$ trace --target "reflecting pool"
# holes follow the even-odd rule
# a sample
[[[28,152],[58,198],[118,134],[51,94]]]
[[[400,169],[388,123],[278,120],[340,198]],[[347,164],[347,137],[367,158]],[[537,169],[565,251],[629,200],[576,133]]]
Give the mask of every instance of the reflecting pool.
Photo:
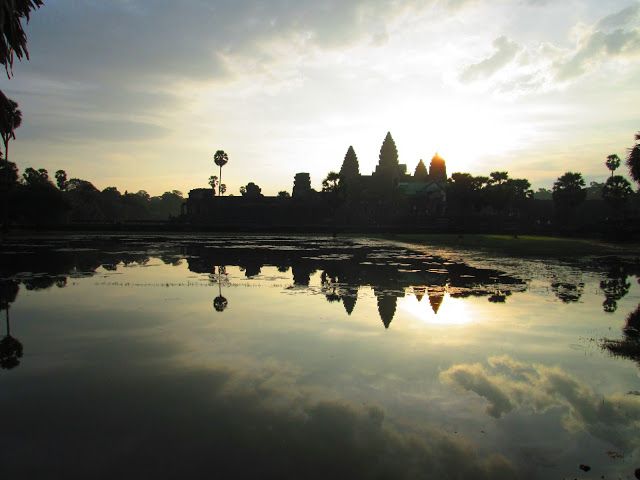
[[[10,239],[0,248],[0,306],[2,317],[0,388],[0,470],[5,478],[285,478],[468,479],[633,478],[640,465],[640,262],[634,258],[527,259],[361,238],[221,235],[203,236],[77,236]]]

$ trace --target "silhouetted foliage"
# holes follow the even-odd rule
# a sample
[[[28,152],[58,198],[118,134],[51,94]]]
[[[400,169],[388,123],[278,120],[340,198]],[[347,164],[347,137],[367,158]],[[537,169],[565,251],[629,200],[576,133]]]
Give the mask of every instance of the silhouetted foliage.
[[[216,194],[216,190],[218,186],[219,182],[218,181],[218,177],[214,175],[209,177],[208,182],[209,186],[212,188],[214,197]]]
[[[10,140],[15,138],[15,130],[21,126],[22,120],[22,113],[18,108],[18,103],[8,98],[0,91],[0,137],[2,138],[4,149],[4,155],[5,161],[9,160],[8,148]]]
[[[602,200],[602,190],[604,186],[604,183],[592,181],[587,188],[586,199],[589,200]]]
[[[633,193],[630,183],[623,177],[618,175],[608,178],[602,190],[602,197],[613,209],[622,209],[630,197]]]
[[[603,348],[609,351],[612,355],[634,361],[640,365],[640,304],[636,309],[627,316],[626,323],[623,329],[623,338],[620,340],[615,340],[605,339],[602,344]]]
[[[3,161],[1,153],[0,155],[0,191],[5,191],[11,190],[17,186],[18,182],[18,170],[16,164],[12,162]]]
[[[341,178],[339,174],[335,172],[329,172],[326,178],[322,182],[322,191],[329,193],[338,193],[340,186],[340,180]]]
[[[622,269],[615,269],[608,273],[608,278],[600,282],[600,287],[606,297],[603,303],[603,310],[608,313],[612,313],[616,311],[617,307],[617,302],[625,296],[629,291],[631,284],[627,280],[627,276]]]
[[[536,200],[552,200],[552,191],[549,189],[543,188],[539,188],[538,190],[534,192],[533,197]]]
[[[65,171],[63,170],[59,170],[55,172],[55,175],[56,183],[59,189],[63,191],[67,189],[67,175]]]
[[[279,197],[277,198],[287,199],[291,197],[291,196],[289,193],[289,192],[282,190],[284,191],[279,191],[277,195]]]
[[[611,171],[611,176],[615,175],[614,174],[614,172],[620,165],[621,161],[617,154],[612,154],[607,156],[607,158],[605,162],[606,167]]]
[[[486,182],[486,177],[475,177],[467,173],[459,173],[457,172],[452,174],[447,183],[447,200],[452,209],[461,215],[467,213],[478,205],[481,199],[480,190]]]
[[[630,176],[634,181],[640,185],[640,131],[635,136],[635,144],[629,151],[626,163],[629,169]]]
[[[250,198],[254,199],[262,197],[261,188],[253,182],[249,182],[246,186],[240,187],[240,192],[243,197]]]
[[[22,19],[29,20],[31,12],[43,5],[43,0],[3,0],[0,4],[0,64],[4,65],[8,75],[10,75],[14,59],[14,55],[19,59],[26,57],[28,60],[27,39],[22,23]]]
[[[586,197],[586,191],[584,179],[583,179],[581,174],[576,172],[567,172],[556,180],[553,186],[553,199],[555,204],[559,209],[567,211],[576,207],[584,201]]]
[[[227,153],[222,150],[217,150],[214,155],[214,162],[219,168],[220,169],[219,184],[220,185],[222,181],[222,167],[226,165],[228,162],[228,157]],[[219,190],[219,195],[223,195],[220,189]]]

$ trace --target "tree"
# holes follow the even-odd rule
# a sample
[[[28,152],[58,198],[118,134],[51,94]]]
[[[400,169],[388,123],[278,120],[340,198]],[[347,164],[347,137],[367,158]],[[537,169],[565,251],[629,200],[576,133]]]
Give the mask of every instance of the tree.
[[[216,176],[210,176],[208,182],[208,183],[211,187],[213,191],[213,194],[215,197],[216,193],[216,188],[218,184],[218,177]]]
[[[15,139],[15,130],[20,127],[22,120],[22,114],[18,107],[18,103],[4,96],[0,91],[0,135],[2,139],[4,147],[4,155],[5,161],[9,161],[8,148],[9,142],[11,139]]]
[[[607,156],[607,158],[605,162],[606,167],[611,171],[611,177],[613,177],[614,173],[614,172],[620,165],[621,160],[620,159],[617,154],[612,154]]]
[[[228,163],[228,155],[223,150],[219,150],[215,152],[214,157],[214,163],[219,166],[220,170],[219,183],[220,186],[222,177],[221,173],[222,167]],[[219,189],[219,195],[222,195],[222,193]]]
[[[493,172],[491,172],[489,177],[488,184],[491,185],[501,185],[507,182],[508,178],[508,172],[502,171],[503,172],[497,171]]]
[[[33,186],[52,185],[49,179],[47,170],[42,168],[36,170],[31,167],[25,169],[23,176],[23,183],[27,186]]]
[[[534,199],[539,200],[551,200],[552,198],[552,191],[548,189],[544,188],[538,188],[538,190],[533,194]]]
[[[348,181],[358,177],[360,174],[359,169],[359,165],[357,157],[355,152],[352,146],[349,146],[339,173],[340,177]]]
[[[471,209],[479,204],[480,200],[480,191],[483,185],[487,181],[486,177],[475,177],[468,173],[462,173],[456,172],[451,175],[447,182],[446,192],[447,196],[447,202],[458,210],[459,214],[465,216]]]
[[[338,193],[340,186],[340,180],[341,178],[339,174],[335,172],[329,172],[326,178],[322,182],[322,191],[329,193]]]
[[[43,0],[3,0],[0,4],[0,64],[4,65],[9,77],[13,65],[14,55],[20,60],[24,57],[29,58],[26,45],[27,41],[26,34],[22,25],[22,18],[29,20],[31,11],[36,9],[43,5]]]
[[[278,198],[287,199],[291,197],[291,195],[286,191],[279,191],[277,195]]]
[[[576,207],[584,201],[586,197],[586,192],[585,183],[581,173],[575,172],[567,172],[554,182],[552,197],[557,207],[566,210],[571,209]]]
[[[626,163],[629,169],[630,175],[633,180],[640,185],[640,132],[635,134],[636,143],[629,151]]]
[[[602,197],[613,209],[617,210],[623,208],[633,191],[629,182],[622,176],[617,175],[609,178],[602,189]]]
[[[55,174],[56,182],[58,187],[61,191],[65,191],[67,188],[67,175],[65,171],[63,170],[59,170],[55,172]]]
[[[422,159],[420,159],[419,163],[418,163],[414,172],[414,178],[419,181],[424,182],[428,181],[429,175],[429,174],[425,165]]]
[[[220,195],[224,195],[225,194],[227,189],[226,184],[221,184],[219,185]]]
[[[257,198],[262,197],[261,188],[253,182],[249,182],[247,185],[240,188],[240,192],[244,197],[251,198]]]

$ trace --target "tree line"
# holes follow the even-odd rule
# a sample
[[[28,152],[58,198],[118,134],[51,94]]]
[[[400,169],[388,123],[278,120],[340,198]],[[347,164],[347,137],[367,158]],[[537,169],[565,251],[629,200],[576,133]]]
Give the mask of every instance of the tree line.
[[[100,190],[89,181],[77,178],[68,178],[64,170],[55,171],[53,180],[45,168],[36,169],[28,166],[20,176],[15,163],[2,160],[0,164],[0,176],[4,195],[10,208],[7,212],[8,220],[14,223],[39,225],[69,223],[114,223],[132,221],[161,221],[180,216],[184,200],[181,192],[176,190],[166,192],[158,196],[151,196],[144,190],[122,193],[115,187],[111,186]]]

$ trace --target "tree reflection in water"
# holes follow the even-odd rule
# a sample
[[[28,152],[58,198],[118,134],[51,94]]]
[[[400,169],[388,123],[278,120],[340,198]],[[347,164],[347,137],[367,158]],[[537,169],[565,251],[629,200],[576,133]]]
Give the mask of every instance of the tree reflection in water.
[[[226,275],[226,266],[220,266],[216,267],[213,267],[214,275],[217,269],[217,282],[219,289],[219,295],[213,300],[213,304],[214,308],[217,312],[223,312],[228,306],[228,301],[222,294],[222,289],[223,275],[227,276]]]
[[[22,343],[11,335],[10,319],[9,315],[10,305],[16,299],[19,289],[18,283],[14,281],[0,281],[0,311],[5,310],[5,322],[6,334],[0,341],[0,367],[3,369],[11,369],[17,367],[20,363],[23,353],[23,348]]]

